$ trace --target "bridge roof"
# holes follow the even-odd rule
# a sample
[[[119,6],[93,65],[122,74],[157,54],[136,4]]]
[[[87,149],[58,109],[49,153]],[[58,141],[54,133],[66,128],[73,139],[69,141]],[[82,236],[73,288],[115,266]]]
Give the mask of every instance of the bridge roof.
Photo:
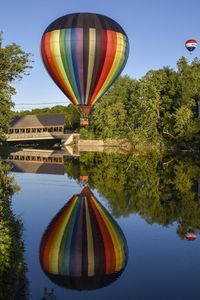
[[[13,118],[10,124],[10,128],[22,128],[43,127],[60,126],[64,126],[64,114],[47,114],[45,115],[33,115],[17,116]]]
[[[32,173],[45,174],[50,174],[63,175],[64,173],[64,164],[49,163],[45,163],[22,161],[12,161],[10,160],[9,162],[12,166],[12,172]]]

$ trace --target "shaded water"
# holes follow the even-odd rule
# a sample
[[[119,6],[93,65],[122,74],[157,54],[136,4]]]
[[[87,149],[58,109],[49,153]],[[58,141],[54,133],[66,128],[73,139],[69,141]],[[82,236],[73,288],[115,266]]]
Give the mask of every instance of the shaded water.
[[[199,279],[200,275],[200,158],[185,155],[173,156],[175,155],[157,153],[124,155],[99,153],[82,153],[80,157],[67,157],[53,153],[46,155],[43,150],[43,154],[37,153],[37,159],[26,153],[17,157],[10,157],[10,161],[14,166],[12,172],[21,189],[12,199],[13,211],[22,220],[24,227],[23,237],[25,244],[25,254],[24,258],[28,269],[26,276],[29,283],[27,299],[105,299],[135,299],[140,300],[147,299],[160,300],[171,299],[182,300],[189,299],[194,300],[199,299],[200,293]]]

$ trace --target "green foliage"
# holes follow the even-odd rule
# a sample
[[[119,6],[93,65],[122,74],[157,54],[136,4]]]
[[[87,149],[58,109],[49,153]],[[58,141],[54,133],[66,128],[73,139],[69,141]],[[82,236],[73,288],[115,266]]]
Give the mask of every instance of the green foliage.
[[[7,131],[9,124],[11,116],[11,108],[13,107],[13,103],[10,98],[15,94],[15,90],[12,85],[13,82],[22,78],[22,75],[28,75],[27,71],[30,67],[29,62],[30,54],[23,51],[19,46],[14,43],[13,44],[2,47],[2,37],[0,34],[0,101],[1,105],[0,106],[0,142],[6,139],[4,135]]]
[[[88,140],[86,139],[91,139],[91,140],[96,138],[94,134],[90,129],[90,127],[85,127],[87,128],[82,127],[84,128],[80,128],[80,135],[81,139],[85,139]]]
[[[127,76],[123,76],[125,77],[120,77],[106,95],[95,105],[93,110],[91,114],[90,127],[90,131],[93,131],[96,137],[105,139],[108,138],[123,138],[127,131],[127,115],[129,112],[127,108],[129,104],[128,105],[129,98],[131,94],[135,87],[135,81],[130,79],[131,78]]]
[[[64,113],[65,115],[65,128],[70,129],[75,129],[79,127],[80,121],[80,114],[78,110],[74,105],[71,104],[67,106]]]
[[[108,138],[119,138],[124,136],[124,132],[123,132],[125,124],[126,117],[126,113],[122,102],[109,103],[109,101],[103,100],[105,101],[101,100],[103,101],[105,106],[103,110],[99,109],[99,106],[101,106],[101,104],[97,105],[95,111],[92,116],[92,126],[93,124],[95,134],[101,138],[105,139]]]

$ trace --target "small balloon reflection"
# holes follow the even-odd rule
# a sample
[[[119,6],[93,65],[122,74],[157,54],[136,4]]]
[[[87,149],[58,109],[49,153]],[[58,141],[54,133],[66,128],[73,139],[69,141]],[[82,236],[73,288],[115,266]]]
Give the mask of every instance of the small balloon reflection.
[[[118,278],[126,267],[128,254],[127,243],[124,234],[117,223],[109,213],[95,197],[88,187],[84,187],[81,193],[73,196],[63,208],[58,213],[51,222],[47,228],[41,240],[40,249],[40,263],[43,270],[48,277],[55,283],[61,286],[77,290],[91,290],[107,286]]]

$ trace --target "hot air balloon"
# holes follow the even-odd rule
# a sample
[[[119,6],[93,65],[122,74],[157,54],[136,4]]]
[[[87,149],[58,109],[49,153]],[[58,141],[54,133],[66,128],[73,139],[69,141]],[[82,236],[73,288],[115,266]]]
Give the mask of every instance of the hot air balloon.
[[[197,46],[197,41],[193,39],[190,39],[185,42],[185,46],[190,53],[191,55],[192,53],[195,49]]]
[[[74,195],[64,207],[60,211],[51,222],[44,234],[41,240],[40,249],[40,263],[43,270],[48,277],[56,284],[69,288],[79,290],[88,290],[100,288],[109,284],[118,278],[124,269],[127,263],[127,245],[126,240],[122,231],[116,222],[108,212],[94,196],[88,187],[85,187],[80,194]]]
[[[93,13],[73,13],[59,18],[50,24],[44,32],[41,42],[41,55],[45,66],[48,72],[54,81],[58,86],[74,105],[78,107],[84,118],[87,126],[87,119],[91,109],[98,99],[102,97],[115,81],[122,71],[127,61],[129,50],[129,42],[126,34],[120,25],[112,19],[105,16]]]

